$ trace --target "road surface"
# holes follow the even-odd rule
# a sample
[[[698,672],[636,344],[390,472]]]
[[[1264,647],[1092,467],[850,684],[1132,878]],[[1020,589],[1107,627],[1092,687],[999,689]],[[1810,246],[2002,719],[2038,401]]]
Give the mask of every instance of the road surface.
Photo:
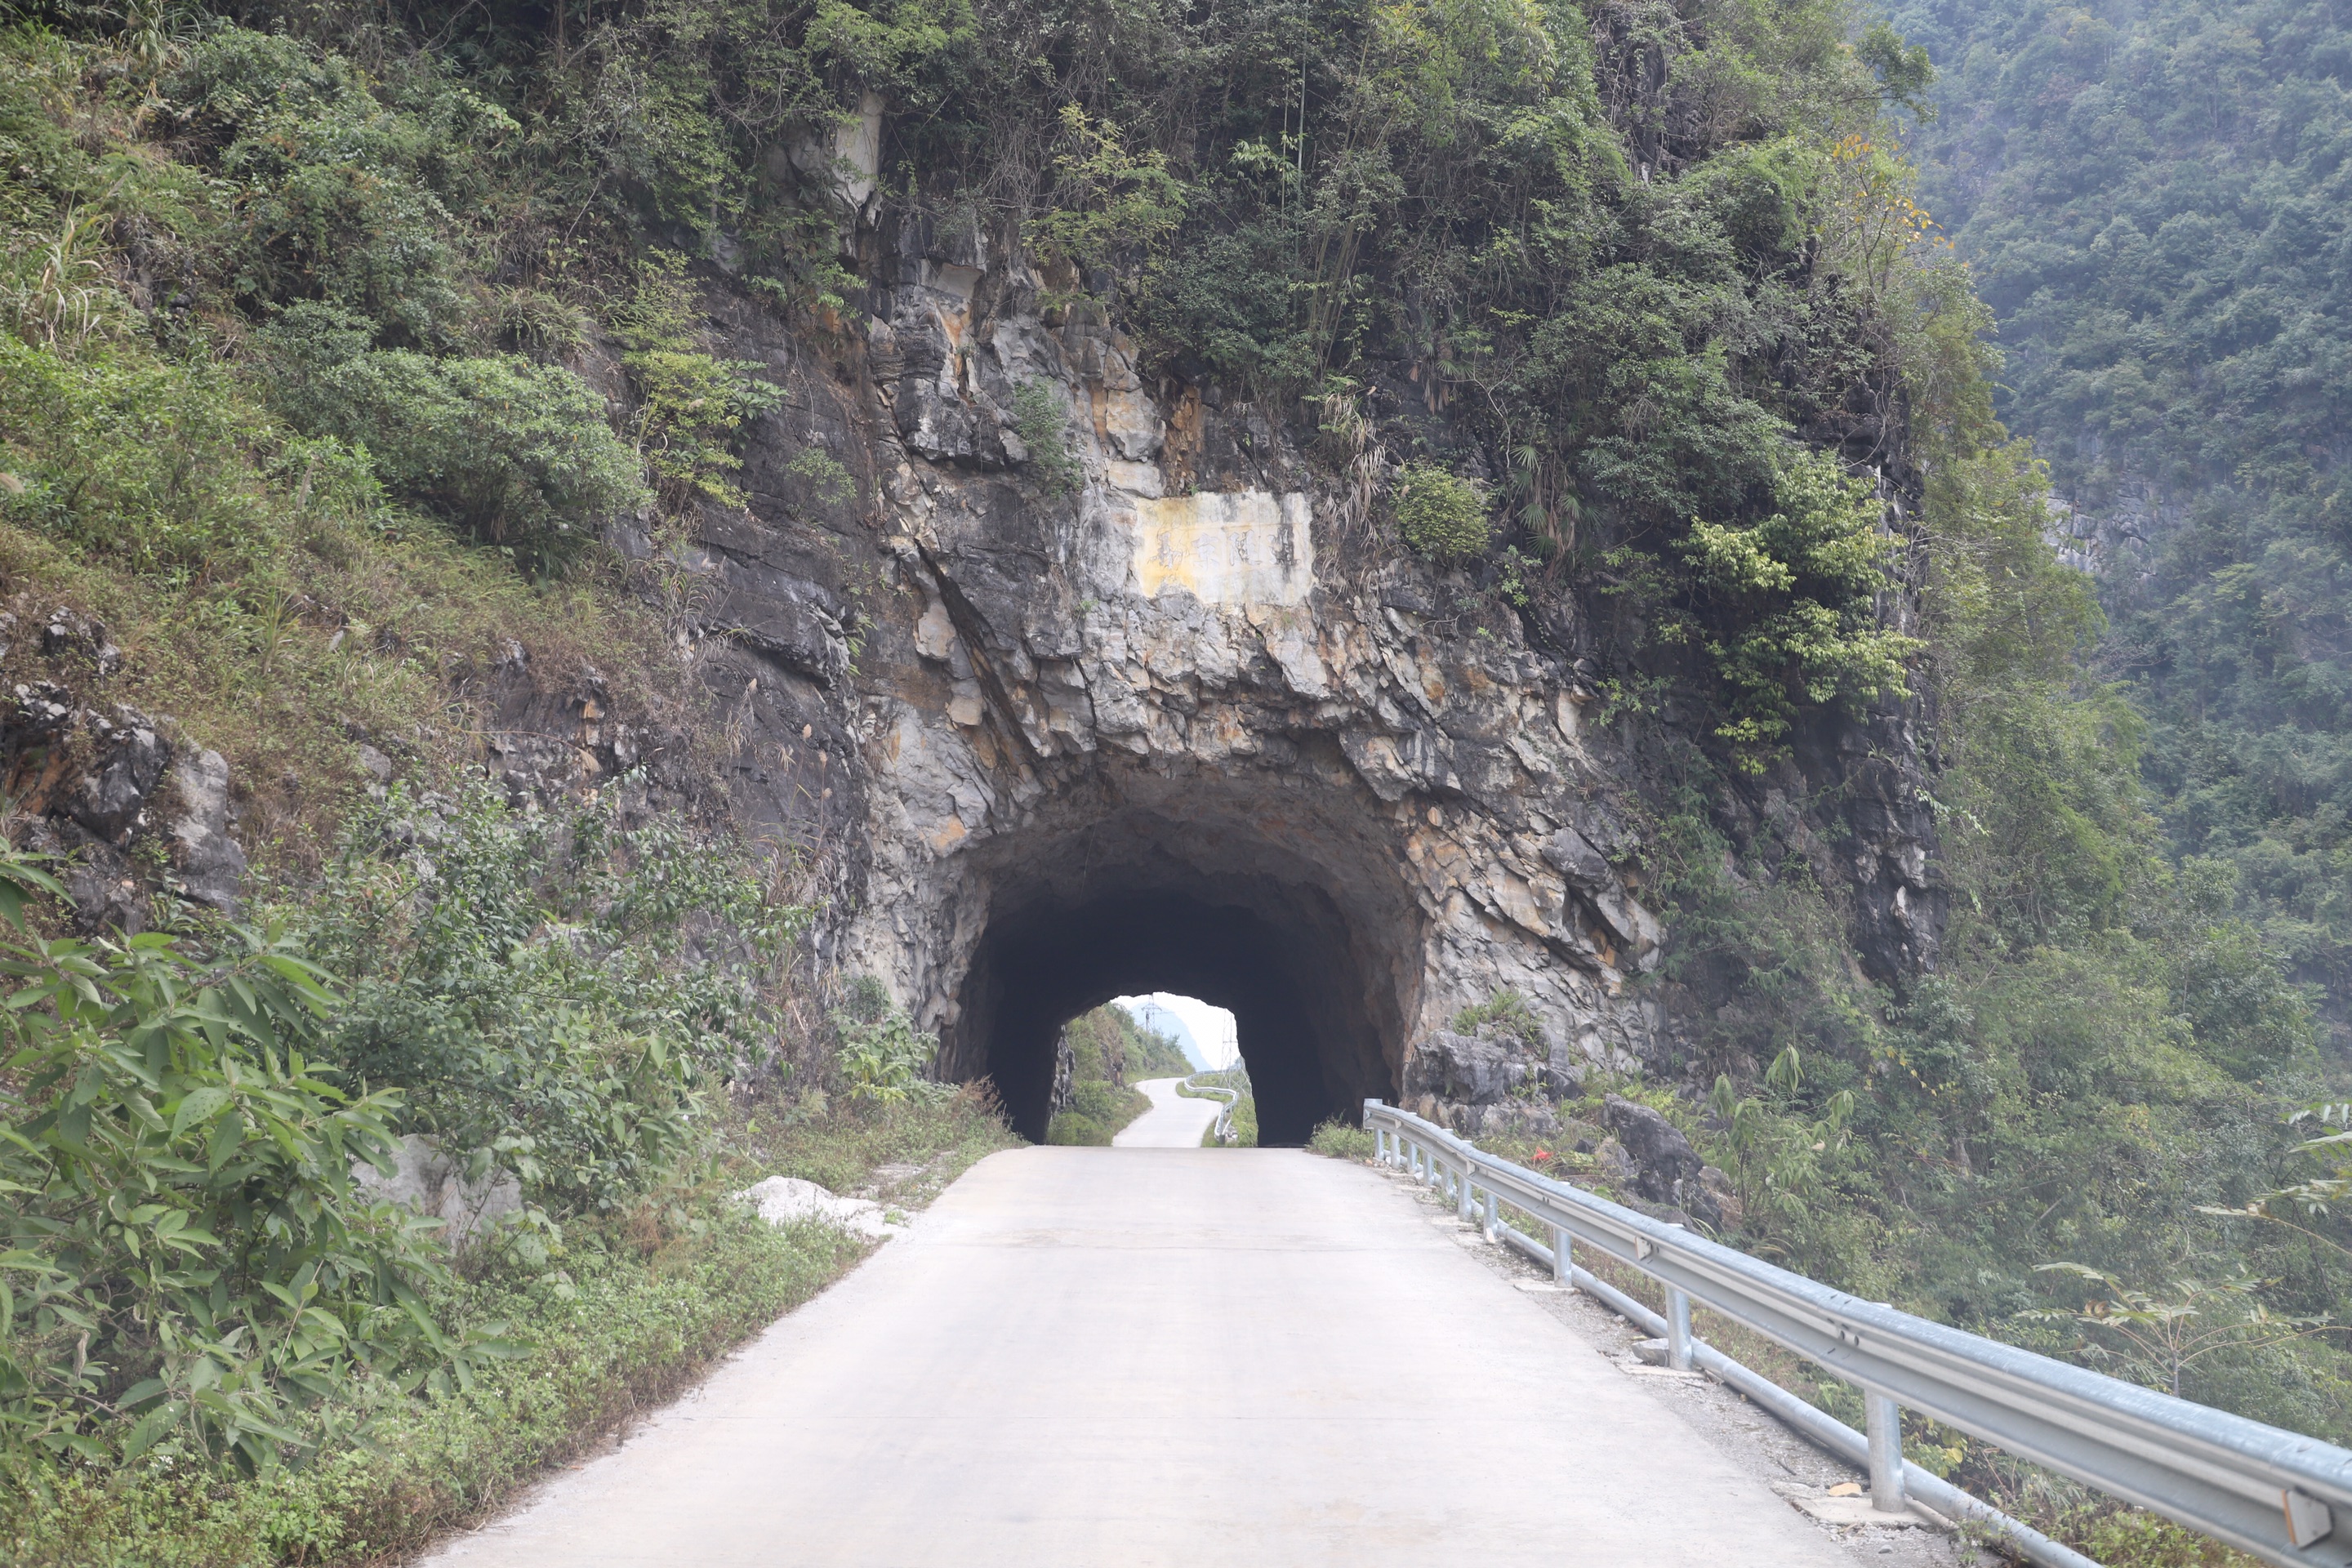
[[[774,1327],[619,1447],[545,1485],[515,1512],[441,1549],[435,1568],[1140,1568],[1403,1563],[1653,1568],[1853,1568],[1855,1559],[1706,1442],[1641,1381],[1618,1369],[1367,1169],[1292,1151],[1043,1148],[992,1155],[847,1279]]]
[[[1153,1107],[1113,1136],[1114,1148],[1198,1148],[1222,1108],[1222,1100],[1212,1099],[1187,1099],[1175,1092],[1182,1079],[1139,1080],[1134,1087],[1150,1098]]]

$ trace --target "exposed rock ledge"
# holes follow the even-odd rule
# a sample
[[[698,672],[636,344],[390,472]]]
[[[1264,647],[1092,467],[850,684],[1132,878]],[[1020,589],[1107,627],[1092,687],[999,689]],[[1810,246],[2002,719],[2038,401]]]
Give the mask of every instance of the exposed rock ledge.
[[[686,565],[704,578],[695,627],[705,672],[740,738],[731,792],[741,820],[829,868],[826,960],[883,978],[941,1040],[943,1077],[992,1076],[1024,1131],[1042,1133],[1060,1019],[1123,990],[1183,989],[1237,1007],[1269,1141],[1288,1141],[1373,1094],[1456,1119],[1468,1108],[1419,1057],[1463,1009],[1516,991],[1536,1018],[1495,1072],[1571,1074],[1591,1061],[1626,1065],[1653,1049],[1659,1019],[1628,983],[1656,963],[1664,934],[1631,873],[1630,763],[1618,733],[1587,722],[1595,692],[1579,673],[1594,635],[1570,612],[1536,644],[1508,611],[1473,605],[1466,582],[1370,549],[1356,491],[1332,487],[1262,411],[1172,376],[1146,384],[1134,346],[1082,305],[1048,316],[1024,259],[967,219],[878,198],[854,238],[876,288],[865,323],[824,342],[794,337],[728,288],[712,289],[733,355],[762,362],[790,396],[749,433],[745,510],[709,513]],[[1936,938],[1922,817],[1900,800],[1911,750],[1864,796],[1873,818],[1826,847],[1888,914],[1892,961],[1916,963]],[[1064,416],[1081,484],[1054,494],[1013,417],[1021,387],[1044,386]]]

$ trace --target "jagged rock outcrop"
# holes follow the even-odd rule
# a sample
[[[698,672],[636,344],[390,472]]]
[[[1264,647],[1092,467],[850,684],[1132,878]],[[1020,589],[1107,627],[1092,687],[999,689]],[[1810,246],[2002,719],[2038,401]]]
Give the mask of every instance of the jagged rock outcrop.
[[[1473,1108],[1501,1103],[1513,1073],[1637,1061],[1652,1050],[1659,1019],[1628,983],[1655,964],[1664,933],[1632,875],[1634,758],[1587,717],[1597,695],[1558,634],[1532,641],[1519,616],[1477,599],[1465,581],[1375,545],[1356,486],[1261,408],[1139,363],[1136,346],[1084,303],[1056,307],[1018,249],[962,211],[876,198],[855,238],[875,287],[863,317],[826,341],[798,341],[729,288],[710,292],[731,355],[761,363],[788,396],[751,431],[742,472],[749,507],[706,513],[698,545],[678,559],[700,584],[682,635],[720,705],[738,820],[829,868],[825,962],[880,976],[941,1040],[943,1073],[994,1077],[1019,1121],[1043,1128],[1060,1020],[1121,991],[1183,988],[1237,1007],[1269,1138],[1281,1141],[1370,1094]],[[1934,946],[1923,811],[1904,803],[1910,737],[1824,731],[1847,816],[1830,835],[1789,814],[1828,861],[1842,856],[1885,940],[1871,962],[1915,969]],[[1455,1014],[1508,990],[1526,999],[1541,1042],[1513,1057],[1451,1033]],[[1059,444],[1077,482],[1060,489],[1042,444]]]
[[[1602,1118],[1630,1163],[1625,1174],[1634,1194],[1649,1203],[1681,1210],[1713,1227],[1723,1218],[1715,1189],[1716,1184],[1703,1179],[1707,1169],[1684,1133],[1654,1110],[1612,1093],[1604,1097]]]
[[[490,1165],[472,1169],[462,1156],[451,1156],[432,1136],[413,1132],[395,1141],[389,1165],[358,1162],[351,1167],[355,1184],[373,1198],[406,1205],[424,1215],[443,1221],[439,1238],[453,1250],[460,1250],[495,1228],[506,1216],[522,1212],[521,1186],[514,1175]]]
[[[884,979],[943,1041],[943,1073],[994,1077],[1019,1118],[1043,1125],[1060,1020],[1120,990],[1189,989],[1237,1006],[1270,1138],[1303,1134],[1313,1118],[1409,1090],[1429,1110],[1499,1105],[1526,1075],[1645,1058],[1659,1019],[1627,983],[1656,962],[1664,933],[1631,874],[1633,759],[1584,717],[1596,695],[1574,660],[1432,566],[1374,549],[1359,497],[1259,406],[1153,369],[1085,302],[1051,310],[1028,260],[968,213],[876,200],[857,243],[882,288],[829,344],[795,340],[732,290],[712,289],[728,348],[789,389],[747,445],[745,511],[709,514],[687,564],[703,584],[687,630],[728,726],[727,785],[738,819],[826,863],[834,881],[824,959]],[[1897,811],[1907,736],[1863,736],[1851,774],[1880,783],[1847,792],[1844,837],[1811,834],[1876,892],[1893,966],[1915,966],[1934,942],[1922,829]],[[1527,998],[1541,1043],[1507,1047],[1451,1033],[1451,1017],[1506,989]],[[1061,492],[1036,442],[1061,442],[1078,483]]]
[[[13,805],[19,846],[68,859],[62,877],[84,927],[140,930],[157,889],[221,911],[234,910],[247,864],[235,836],[228,766],[221,755],[180,732],[175,722],[91,694],[121,668],[122,656],[100,626],[63,605],[41,616],[35,651],[57,678],[18,683],[0,700],[0,787]],[[0,658],[11,651],[25,616],[0,612]]]

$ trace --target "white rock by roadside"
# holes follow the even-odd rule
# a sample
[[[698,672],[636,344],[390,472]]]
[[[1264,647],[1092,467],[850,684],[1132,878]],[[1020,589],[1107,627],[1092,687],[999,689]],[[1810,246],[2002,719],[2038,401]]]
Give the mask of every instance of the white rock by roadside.
[[[820,1185],[803,1179],[774,1176],[737,1194],[738,1198],[752,1205],[764,1220],[778,1226],[811,1219],[869,1239],[884,1239],[908,1228],[904,1216],[894,1220],[881,1204],[867,1200],[841,1197]]]

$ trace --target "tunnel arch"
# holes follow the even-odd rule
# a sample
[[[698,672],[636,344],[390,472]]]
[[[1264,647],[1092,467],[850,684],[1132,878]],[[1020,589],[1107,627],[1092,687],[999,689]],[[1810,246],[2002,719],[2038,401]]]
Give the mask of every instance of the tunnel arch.
[[[978,928],[941,1042],[947,1077],[992,1079],[1017,1131],[1041,1139],[1048,1115],[1055,1041],[1063,1023],[1118,995],[1170,990],[1228,1008],[1256,1092],[1262,1142],[1298,1143],[1326,1117],[1355,1117],[1365,1096],[1395,1098],[1421,984],[1424,921],[1381,833],[1367,832],[1362,812],[1327,813],[1302,792],[1234,795],[1200,779],[1123,780],[1123,787],[976,847],[971,864],[979,891]]]

